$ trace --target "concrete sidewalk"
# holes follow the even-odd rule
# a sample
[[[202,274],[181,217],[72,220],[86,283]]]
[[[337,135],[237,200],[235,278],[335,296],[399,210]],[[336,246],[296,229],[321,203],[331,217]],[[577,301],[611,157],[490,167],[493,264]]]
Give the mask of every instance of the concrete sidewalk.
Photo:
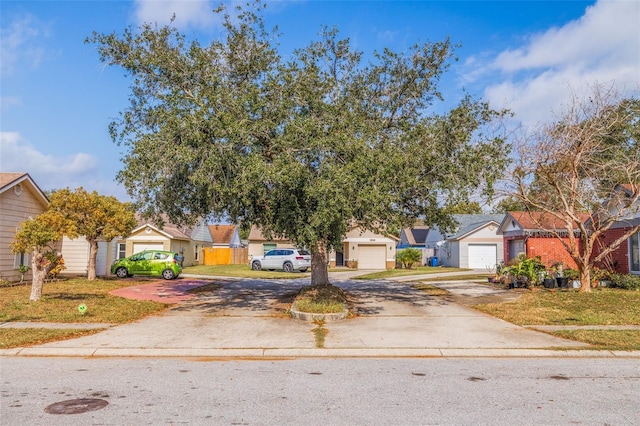
[[[153,283],[143,288],[129,288],[130,293],[144,297],[161,294],[165,302],[174,296],[180,299],[174,307],[167,311],[130,324],[112,326],[94,335],[30,347],[2,350],[0,356],[160,357],[237,358],[346,357],[640,357],[640,352],[597,351],[589,350],[587,345],[554,337],[548,334],[513,325],[444,299],[427,296],[413,289],[410,283],[385,280],[352,280],[353,272],[332,273],[332,280],[351,295],[355,317],[325,324],[326,334],[323,347],[318,349],[314,330],[318,325],[289,319],[280,308],[302,286],[308,284],[308,278],[296,280],[236,280],[224,278],[221,288],[187,297],[186,289],[212,282],[188,276],[175,283],[169,293],[166,288],[167,283]],[[460,281],[450,282],[442,281],[438,285],[461,297],[495,297],[497,292],[505,291],[490,286]],[[182,294],[176,290],[179,285],[183,288]],[[515,293],[506,291],[512,297]]]

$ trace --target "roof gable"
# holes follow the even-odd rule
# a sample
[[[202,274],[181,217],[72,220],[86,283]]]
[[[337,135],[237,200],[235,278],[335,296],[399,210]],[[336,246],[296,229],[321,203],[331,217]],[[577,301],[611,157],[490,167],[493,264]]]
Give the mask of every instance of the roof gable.
[[[226,225],[217,224],[213,225],[208,225],[208,228],[213,240],[213,244],[230,244],[235,233],[236,229],[236,225]]]
[[[459,240],[483,228],[492,224],[497,227],[500,225],[504,218],[505,214],[461,214],[459,215],[453,215],[454,219],[459,225],[459,226],[455,232],[447,237],[447,239]]]
[[[12,189],[15,191],[18,185],[27,187],[45,208],[48,206],[49,202],[48,198],[31,177],[28,173],[0,173],[0,194]]]

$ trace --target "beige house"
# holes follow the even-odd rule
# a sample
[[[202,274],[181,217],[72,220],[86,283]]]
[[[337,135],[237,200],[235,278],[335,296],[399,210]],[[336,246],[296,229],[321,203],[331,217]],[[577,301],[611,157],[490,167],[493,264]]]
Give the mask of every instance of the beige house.
[[[203,220],[193,227],[185,227],[172,224],[167,222],[161,227],[149,221],[139,219],[139,226],[125,239],[118,239],[115,243],[116,258],[127,257],[144,250],[151,249],[159,249],[172,251],[177,253],[183,257],[183,266],[190,266],[203,264],[203,248],[212,246],[213,240],[207,224]]]
[[[31,258],[29,253],[19,254],[12,254],[10,244],[13,240],[21,222],[39,215],[46,210],[49,202],[46,196],[27,173],[0,173],[0,278],[13,281],[21,279],[20,264],[30,266]],[[25,280],[31,280],[31,275],[30,271],[25,274]]]
[[[357,269],[369,269],[382,270],[395,268],[395,260],[397,240],[369,231],[363,231],[359,228],[353,228],[346,235],[342,242],[342,250],[329,252],[329,263],[331,267],[340,266],[346,266]],[[285,238],[275,239],[266,239],[258,227],[252,227],[248,240],[249,252],[249,257],[263,255],[266,251],[276,248],[295,248],[294,244]]]

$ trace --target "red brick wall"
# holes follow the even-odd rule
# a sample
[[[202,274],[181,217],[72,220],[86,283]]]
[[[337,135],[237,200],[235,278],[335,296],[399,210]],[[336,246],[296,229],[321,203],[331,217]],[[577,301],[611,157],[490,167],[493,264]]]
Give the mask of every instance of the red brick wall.
[[[528,257],[533,258],[537,256],[540,256],[542,263],[548,267],[557,262],[562,262],[566,267],[574,269],[577,267],[576,263],[572,259],[562,243],[559,239],[554,237],[538,238],[531,237],[527,239],[526,248]]]
[[[608,265],[605,263],[610,263],[618,273],[629,273],[629,246],[628,240],[626,240],[607,257],[607,262],[596,265],[605,269]],[[600,253],[599,247],[605,247],[613,243],[617,239],[621,237],[627,229],[620,228],[618,229],[611,229],[607,231],[605,235],[601,237],[599,241],[594,248],[594,256]]]
[[[554,237],[530,237],[526,239],[525,250],[528,257],[533,258],[540,255],[542,263],[549,267],[557,262],[561,262],[566,266],[570,268],[577,268],[576,264],[566,251],[560,240]],[[509,240],[522,239],[522,237],[504,237],[504,244],[505,262],[509,262]]]

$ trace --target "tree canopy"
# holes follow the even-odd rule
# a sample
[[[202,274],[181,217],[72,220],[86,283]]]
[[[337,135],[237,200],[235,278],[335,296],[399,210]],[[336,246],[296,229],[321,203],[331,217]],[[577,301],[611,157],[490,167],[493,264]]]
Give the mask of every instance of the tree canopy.
[[[56,267],[61,257],[57,252],[56,243],[64,236],[65,226],[63,218],[59,215],[47,211],[33,218],[30,218],[22,222],[11,244],[11,249],[13,253],[31,253],[32,285],[30,297],[30,301],[36,301],[41,298],[44,281],[50,271]]]
[[[90,248],[88,270],[88,280],[96,279],[96,260],[99,240],[111,241],[114,237],[127,237],[137,224],[135,217],[135,212],[131,204],[120,202],[116,197],[100,195],[95,191],[89,192],[81,187],[72,191],[68,188],[52,191],[48,208],[49,213],[59,215],[64,221],[65,235],[70,238],[84,237],[89,244]]]
[[[574,98],[562,116],[555,122],[541,125],[521,140],[517,147],[517,160],[510,175],[511,197],[530,211],[543,212],[541,218],[552,217],[564,224],[563,229],[545,229],[558,237],[577,265],[581,276],[581,291],[591,291],[591,269],[640,229],[640,224],[627,220],[640,215],[640,101],[635,98],[625,98],[601,85],[594,85],[588,99]],[[599,241],[607,231],[619,221],[627,221],[628,225],[614,242],[596,250]],[[584,220],[585,214],[591,215],[589,220]]]
[[[503,170],[508,150],[490,125],[503,115],[477,99],[465,95],[456,107],[443,114],[433,112],[434,102],[443,99],[437,85],[453,57],[453,47],[449,40],[416,44],[399,53],[387,49],[367,55],[357,50],[333,28],[325,28],[317,39],[285,60],[277,52],[277,30],[266,31],[259,2],[239,10],[233,18],[224,8],[214,12],[224,15],[224,35],[205,46],[168,26],[144,25],[137,30],[126,28],[122,34],[94,34],[86,40],[97,45],[102,62],[123,68],[132,78],[130,105],[110,127],[114,141],[127,147],[123,168],[117,176],[144,214],[156,217],[163,212],[176,224],[202,217],[225,217],[236,223],[250,223],[261,227],[266,236],[284,236],[312,251],[312,284],[327,284],[326,249],[338,248],[350,225],[383,232],[413,223],[417,216],[434,225],[451,222],[446,206],[468,201],[470,193],[490,194],[494,182]]]

